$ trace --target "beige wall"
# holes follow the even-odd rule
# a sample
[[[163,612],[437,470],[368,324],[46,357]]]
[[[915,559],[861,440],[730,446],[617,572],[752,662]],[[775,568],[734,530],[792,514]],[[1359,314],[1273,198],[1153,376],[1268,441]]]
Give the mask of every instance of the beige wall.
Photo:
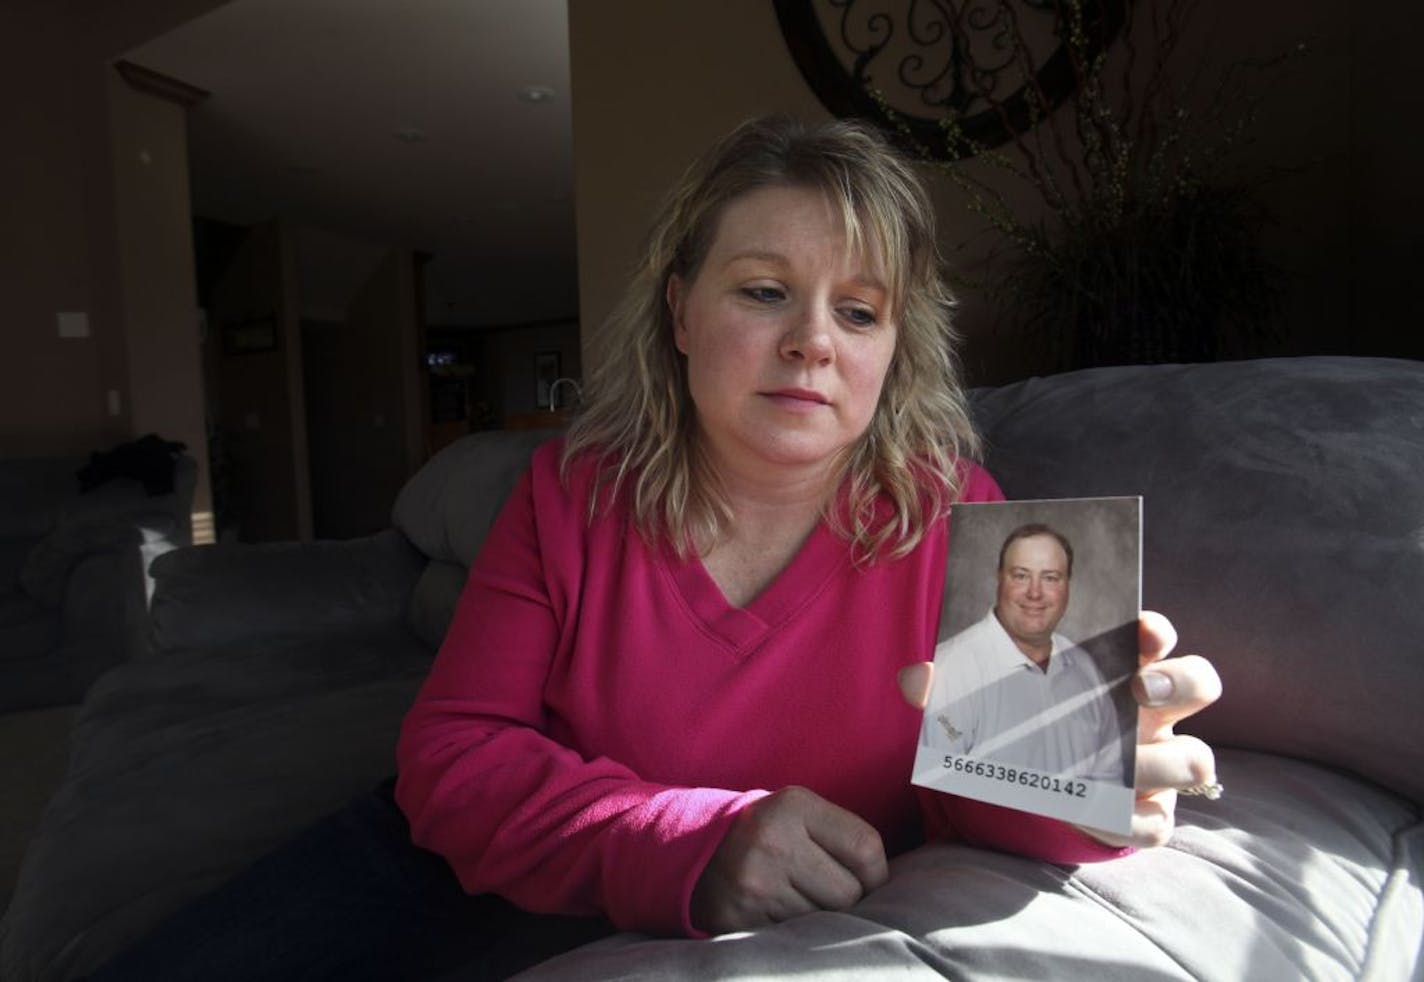
[[[204,393],[192,237],[185,108],[173,102],[132,89],[114,70],[110,73],[110,91],[120,282],[120,312],[125,325],[128,417],[133,434],[155,433],[186,444],[189,453],[201,463],[192,509],[198,541],[213,541]]]
[[[599,328],[619,296],[657,202],[698,151],[747,117],[780,110],[810,118],[830,118],[801,79],[781,39],[772,5],[764,0],[720,0],[714,3],[666,2],[662,0],[569,0],[569,16],[580,308],[585,378],[601,357]]]
[[[1320,0],[1250,5],[1206,0],[1182,64],[1208,69],[1306,42],[1310,53],[1270,85],[1243,161],[1293,167],[1262,188],[1279,221],[1265,237],[1270,256],[1288,273],[1282,354],[1331,352],[1423,356],[1420,292],[1411,286],[1421,217],[1419,180],[1424,142],[1410,139],[1414,31],[1403,22],[1420,16],[1416,11],[1385,17],[1372,7]],[[618,297],[656,201],[690,159],[740,119],[763,112],[786,111],[818,119],[826,116],[784,48],[771,4],[758,0],[697,4],[639,0],[569,0],[581,314],[586,364],[596,362],[603,347],[597,330]],[[962,291],[963,356],[970,382],[1001,382],[1034,372],[1040,361],[979,297]],[[957,191],[939,178],[933,188],[941,213],[942,245],[951,262],[969,268],[983,249]]]
[[[101,65],[82,54],[68,17],[39,5],[4,5],[0,22],[0,99],[4,100],[7,152],[0,154],[0,186],[6,215],[0,223],[0,289],[4,313],[0,323],[0,453],[8,455],[87,451],[127,434],[127,415],[111,419],[106,413],[105,387],[127,390],[124,347],[117,309],[117,263],[113,249],[112,191],[107,148],[107,80]],[[57,335],[56,312],[79,311],[89,314],[91,337],[64,341]]]
[[[0,190],[5,200],[5,219],[0,224],[0,292],[5,312],[0,324],[0,455],[84,452],[133,435],[128,410],[127,348],[119,272],[114,173],[111,162],[108,63],[129,47],[219,5],[215,0],[138,0],[120,5],[94,0],[60,4],[36,0],[13,0],[0,6],[0,118],[6,119],[6,152],[0,155]],[[55,315],[61,311],[83,311],[89,314],[91,335],[88,339],[60,340]],[[112,388],[123,395],[120,415],[108,415],[106,394]]]

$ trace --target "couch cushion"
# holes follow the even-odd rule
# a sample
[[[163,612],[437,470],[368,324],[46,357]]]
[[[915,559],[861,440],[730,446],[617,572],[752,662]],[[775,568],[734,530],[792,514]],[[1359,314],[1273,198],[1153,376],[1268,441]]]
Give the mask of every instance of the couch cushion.
[[[16,590],[20,589],[20,574],[31,551],[44,536],[23,536],[0,536],[0,591]]]
[[[0,663],[17,662],[41,656],[57,647],[61,638],[59,612],[52,607],[40,603],[26,593],[16,589],[0,593]]]
[[[526,982],[643,978],[847,980],[891,976],[908,979],[1191,979],[1236,982],[1242,979],[1406,979],[1419,972],[1424,915],[1419,886],[1424,869],[1424,832],[1417,809],[1390,793],[1322,767],[1239,751],[1225,751],[1220,759],[1228,794],[1218,802],[1182,801],[1178,833],[1169,846],[1098,865],[1059,867],[958,845],[930,845],[894,860],[891,881],[848,912],[818,912],[757,932],[727,935],[707,943],[623,934],[558,958],[519,977]]]
[[[428,563],[411,595],[409,621],[413,633],[432,648],[438,648],[448,630],[458,600],[468,576],[466,567],[457,563],[433,560]]]
[[[91,688],[74,726],[70,768],[25,856],[10,909],[0,924],[0,979],[60,979],[85,974],[142,936],[173,911],[211,889],[296,833],[394,772],[394,746],[400,721],[429,665],[428,652],[401,629],[206,651],[180,651],[173,657],[126,663],[106,674]]]
[[[63,522],[37,543],[28,555],[20,572],[20,582],[23,589],[32,596],[49,606],[58,606],[64,599],[65,587],[74,564],[89,554],[107,551],[119,552],[129,550],[136,556],[140,554],[145,534],[131,522],[101,518],[89,518]]]
[[[402,489],[393,508],[393,522],[427,557],[469,566],[517,478],[524,472],[535,448],[558,434],[551,431],[494,431],[471,434],[449,445],[429,460]]]
[[[1424,578],[1424,363],[1324,357],[1201,365],[1100,369],[1028,381],[973,394],[974,414],[986,440],[986,464],[1011,498],[1144,495],[1144,605],[1169,615],[1180,632],[1181,648],[1212,658],[1226,685],[1223,699],[1188,727],[1216,744],[1265,750],[1342,765],[1424,802],[1424,606],[1417,595]]]
[[[374,630],[405,622],[410,591],[425,562],[398,531],[387,529],[372,536],[344,541],[288,542],[179,548],[157,558],[150,569],[157,585],[151,610],[154,647],[161,651],[232,644],[320,637],[334,631]]]

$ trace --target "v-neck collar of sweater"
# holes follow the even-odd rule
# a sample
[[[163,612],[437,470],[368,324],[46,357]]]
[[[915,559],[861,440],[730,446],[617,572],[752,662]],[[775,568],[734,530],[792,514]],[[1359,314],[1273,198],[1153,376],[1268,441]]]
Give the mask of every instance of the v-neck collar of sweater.
[[[702,562],[695,554],[681,559],[670,546],[661,549],[660,562],[689,614],[709,636],[719,641],[738,657],[743,657],[813,600],[850,560],[849,547],[821,520],[788,565],[745,607],[732,607]]]

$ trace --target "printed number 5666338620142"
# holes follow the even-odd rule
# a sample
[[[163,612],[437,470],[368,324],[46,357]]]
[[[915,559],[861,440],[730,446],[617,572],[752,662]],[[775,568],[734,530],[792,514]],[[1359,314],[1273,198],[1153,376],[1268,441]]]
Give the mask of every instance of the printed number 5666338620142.
[[[958,773],[970,774],[995,781],[1024,786],[1054,793],[1060,793],[1080,798],[1087,798],[1089,785],[1084,781],[1039,773],[1035,771],[1019,769],[990,761],[954,755],[944,755],[943,767]]]

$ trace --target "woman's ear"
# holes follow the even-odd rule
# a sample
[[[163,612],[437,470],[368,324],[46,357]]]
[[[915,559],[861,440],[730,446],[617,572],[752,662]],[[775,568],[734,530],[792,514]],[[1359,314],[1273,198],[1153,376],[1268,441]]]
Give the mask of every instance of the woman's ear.
[[[668,278],[665,291],[665,298],[669,311],[674,331],[674,341],[677,348],[681,353],[686,354],[686,330],[683,318],[683,305],[685,293],[685,283],[679,274],[673,273]]]

